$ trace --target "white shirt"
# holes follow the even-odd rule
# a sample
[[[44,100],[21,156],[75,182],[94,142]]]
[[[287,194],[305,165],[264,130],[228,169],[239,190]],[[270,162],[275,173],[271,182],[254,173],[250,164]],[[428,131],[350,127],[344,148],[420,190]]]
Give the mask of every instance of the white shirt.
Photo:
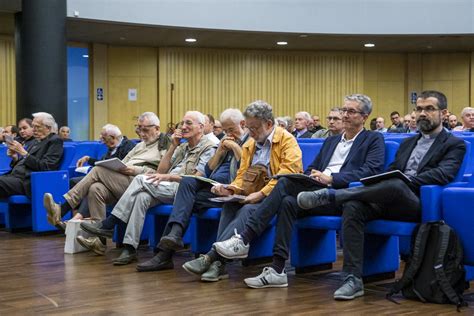
[[[275,131],[274,127],[272,131],[269,135],[265,140],[263,144],[256,142],[256,149],[252,159],[252,165],[259,164],[267,166],[268,174],[270,177],[271,175],[271,171],[269,167],[270,165],[270,159],[272,142]]]
[[[210,132],[210,133],[203,136],[205,138],[209,140],[215,144],[216,145],[218,145],[220,142],[220,140],[215,136],[213,132]]]
[[[346,140],[345,133],[342,136],[340,141],[336,147],[334,152],[326,168],[323,173],[329,176],[333,173],[338,173],[347,157],[354,142],[357,137],[364,129],[362,129],[350,140]]]

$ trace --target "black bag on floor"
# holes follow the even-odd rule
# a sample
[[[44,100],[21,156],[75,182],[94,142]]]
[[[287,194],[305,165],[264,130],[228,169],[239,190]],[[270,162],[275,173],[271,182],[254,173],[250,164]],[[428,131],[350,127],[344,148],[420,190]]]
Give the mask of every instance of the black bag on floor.
[[[442,304],[454,304],[459,308],[467,305],[462,296],[464,290],[469,287],[469,283],[465,281],[465,270],[463,264],[463,250],[459,239],[455,232],[446,224],[442,221],[424,223],[418,225],[413,234],[411,245],[411,253],[404,270],[402,278],[396,281],[386,298],[396,303],[393,299],[392,295],[401,291],[404,297],[421,301]]]

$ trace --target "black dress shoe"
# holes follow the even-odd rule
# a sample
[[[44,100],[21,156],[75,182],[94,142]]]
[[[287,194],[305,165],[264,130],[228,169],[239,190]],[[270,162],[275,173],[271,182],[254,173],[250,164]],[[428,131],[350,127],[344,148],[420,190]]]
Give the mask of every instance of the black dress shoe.
[[[172,269],[175,267],[171,258],[167,260],[162,260],[158,254],[151,259],[137,265],[136,270],[139,272],[159,271],[161,270]]]
[[[132,251],[126,248],[125,248],[120,255],[120,256],[113,260],[113,265],[126,265],[131,263],[135,261],[137,261],[137,253],[136,251]]]
[[[81,222],[80,227],[85,231],[96,236],[108,238],[112,238],[114,231],[113,229],[106,229],[102,228],[102,222],[89,223],[87,222]]]
[[[159,248],[163,250],[176,251],[184,248],[184,244],[182,238],[174,236],[168,235],[167,236],[163,236],[160,240],[158,247]]]

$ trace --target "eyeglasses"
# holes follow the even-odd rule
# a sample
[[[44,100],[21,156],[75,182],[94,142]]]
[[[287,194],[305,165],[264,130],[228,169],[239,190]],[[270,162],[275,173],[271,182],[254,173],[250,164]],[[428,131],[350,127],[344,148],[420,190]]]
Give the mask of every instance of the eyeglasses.
[[[147,125],[145,126],[135,125],[135,130],[137,133],[142,132],[146,133],[150,131],[152,127],[156,127],[158,125]]]
[[[329,117],[326,117],[327,121],[331,121],[332,120],[336,121],[343,120],[339,117],[331,116],[327,116]]]
[[[430,114],[436,111],[437,111],[441,110],[435,107],[430,105],[430,106],[423,107],[419,106],[415,107],[415,112],[420,113],[424,111],[427,113],[431,113]]]
[[[354,115],[358,113],[361,114],[365,113],[364,112],[355,110],[353,109],[341,108],[340,110],[341,114],[347,113],[349,115]]]
[[[99,137],[99,141],[103,143],[107,142],[108,141],[112,140],[116,137],[109,135],[104,136],[100,135]]]

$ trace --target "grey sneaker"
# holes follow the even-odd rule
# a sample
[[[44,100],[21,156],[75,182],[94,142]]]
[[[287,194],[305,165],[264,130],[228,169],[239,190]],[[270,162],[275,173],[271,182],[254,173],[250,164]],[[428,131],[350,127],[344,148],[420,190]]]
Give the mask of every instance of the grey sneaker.
[[[43,199],[43,205],[47,212],[47,219],[50,224],[54,226],[56,226],[61,220],[61,206],[54,201],[53,196],[49,193],[45,193]]]
[[[251,288],[266,288],[273,287],[280,288],[288,286],[287,275],[284,270],[280,275],[273,268],[269,267],[265,267],[260,275],[252,278],[247,278],[243,281]]]
[[[80,245],[89,250],[90,250],[99,255],[104,255],[106,250],[106,245],[101,242],[99,238],[100,237],[93,237],[85,238],[82,236],[77,236],[76,239]]]
[[[218,254],[223,257],[229,259],[247,258],[249,251],[250,244],[245,245],[241,236],[238,234],[236,229],[234,229],[235,235],[230,238],[230,239],[219,242],[215,242],[213,245]]]
[[[364,295],[364,288],[362,279],[357,277],[350,273],[344,280],[343,285],[338,289],[334,293],[334,299],[339,300],[351,300]]]
[[[220,280],[229,278],[229,276],[226,269],[226,265],[221,262],[217,260],[212,263],[207,271],[201,275],[201,281],[212,282],[216,282]]]
[[[297,203],[300,208],[305,209],[312,209],[316,207],[330,204],[330,195],[328,189],[319,189],[321,190],[303,192],[299,193],[297,197]]]
[[[211,264],[211,260],[209,256],[205,255],[200,255],[200,257],[196,259],[187,262],[182,265],[183,269],[189,273],[193,275],[198,275],[200,276],[210,268]]]

